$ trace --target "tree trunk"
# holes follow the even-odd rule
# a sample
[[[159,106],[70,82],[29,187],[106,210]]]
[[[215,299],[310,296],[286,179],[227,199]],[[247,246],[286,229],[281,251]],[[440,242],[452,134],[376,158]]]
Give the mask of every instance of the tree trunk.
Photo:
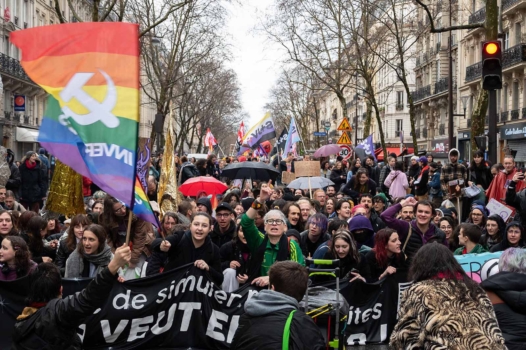
[[[366,118],[364,124],[364,136],[370,134],[370,130],[372,119],[372,110],[371,105],[372,104],[368,103],[366,105]]]

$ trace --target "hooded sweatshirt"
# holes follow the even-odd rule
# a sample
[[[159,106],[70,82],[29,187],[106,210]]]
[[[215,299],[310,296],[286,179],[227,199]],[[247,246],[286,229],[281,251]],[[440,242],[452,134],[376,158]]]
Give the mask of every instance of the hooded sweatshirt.
[[[299,310],[299,304],[296,299],[282,293],[271,290],[261,290],[258,294],[254,296],[246,302],[244,307],[245,313],[240,317],[239,325],[231,345],[231,349],[242,350],[250,350],[254,349],[265,350],[281,349],[285,324],[290,313],[295,310],[290,327],[289,350],[304,349],[313,349],[318,350],[325,349],[323,337],[319,328],[306,314]]]
[[[453,148],[448,152],[449,163],[442,168],[440,177],[443,193],[448,195],[449,191],[449,187],[448,182],[454,180],[463,180],[465,184],[460,187],[464,187],[467,183],[467,169],[463,164],[459,164],[458,161],[453,163],[450,157],[452,152],[457,151],[455,152],[459,153],[457,149]]]
[[[480,285],[484,290],[495,293],[504,303],[497,303],[491,298],[499,326],[505,339],[505,344],[509,350],[513,350],[526,349],[526,275],[514,272],[500,272],[485,280]]]
[[[510,227],[519,227],[521,232],[521,237],[516,247],[519,248],[524,248],[525,246],[524,239],[524,235],[525,235],[523,226],[518,222],[517,221],[513,221],[506,225],[506,227],[505,232],[503,240],[499,243],[493,246],[490,250],[490,252],[497,252],[506,250],[508,248],[513,247],[509,241],[508,235],[508,231]]]

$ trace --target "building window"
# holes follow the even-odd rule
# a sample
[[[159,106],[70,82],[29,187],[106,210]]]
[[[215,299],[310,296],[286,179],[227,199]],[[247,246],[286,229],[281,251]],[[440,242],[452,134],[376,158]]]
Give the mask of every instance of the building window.
[[[518,110],[519,108],[519,83],[517,82],[513,82],[513,86],[512,105],[512,109],[514,110]]]
[[[509,31],[508,31],[504,33],[504,50],[507,50],[509,47]]]
[[[403,110],[404,106],[404,92],[402,91],[397,91],[396,109],[398,111]]]
[[[521,43],[522,41],[521,24],[522,23],[519,22],[515,23],[515,45],[517,45]]]

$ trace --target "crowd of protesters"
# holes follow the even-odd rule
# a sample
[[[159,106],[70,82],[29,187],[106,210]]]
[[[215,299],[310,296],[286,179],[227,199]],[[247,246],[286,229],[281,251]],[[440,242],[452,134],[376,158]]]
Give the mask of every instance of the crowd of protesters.
[[[516,168],[513,157],[506,155],[502,165],[491,166],[480,152],[475,152],[469,164],[459,162],[459,152],[453,148],[445,165],[434,161],[433,156],[412,156],[408,165],[392,154],[381,167],[373,156],[349,161],[320,159],[320,175],[335,183],[319,190],[290,189],[279,181],[244,181],[223,177],[223,170],[229,163],[257,161],[249,156],[199,159],[175,156],[177,180],[181,184],[193,177],[210,176],[226,183],[229,189],[220,196],[216,209],[208,193],[184,198],[178,205],[178,212],[168,212],[162,217],[159,228],[135,216],[122,202],[92,187],[91,181],[85,177],[86,214],[80,213],[70,218],[41,216],[50,178],[50,163],[42,148],[39,153],[28,152],[18,167],[8,155],[11,177],[5,186],[0,186],[0,281],[10,281],[29,275],[39,277],[46,268],[59,278],[94,277],[105,286],[114,279],[124,281],[159,274],[190,263],[208,272],[216,285],[229,293],[246,284],[268,288],[275,292],[261,296],[263,305],[277,303],[282,298],[287,310],[299,308],[298,303],[305,291],[307,279],[302,268],[307,258],[339,260],[340,278],[353,283],[373,283],[397,273],[407,273],[413,284],[405,293],[400,309],[399,320],[389,340],[394,348],[431,348],[440,343],[442,348],[475,349],[526,349],[526,305],[522,300],[526,294],[526,259],[524,232],[526,221],[526,185],[523,171]],[[503,251],[499,262],[500,272],[478,285],[467,276],[453,256],[457,255]],[[245,319],[246,324],[234,339],[235,348],[255,348],[254,338],[264,336],[265,332],[247,331],[252,321]],[[515,218],[506,222],[498,215],[490,215],[485,206],[491,198],[516,210]],[[156,199],[162,157],[149,166],[147,195],[152,201]],[[295,156],[290,154],[269,163],[281,172],[294,172]],[[269,332],[282,330],[289,314],[278,305]],[[123,250],[129,214],[131,217],[131,249]],[[32,314],[39,315],[39,310],[60,294],[56,293],[42,303],[34,303]],[[308,318],[301,315],[304,326],[293,328],[293,333],[312,328]],[[291,348],[317,348],[315,338]],[[22,319],[25,335],[29,334],[28,315]],[[250,311],[246,315],[267,315],[268,311]],[[296,279],[288,289],[286,276]],[[324,283],[324,277],[315,277],[313,283]],[[90,286],[84,294],[97,289]],[[42,330],[33,330],[38,338]],[[51,344],[49,333],[44,339]]]

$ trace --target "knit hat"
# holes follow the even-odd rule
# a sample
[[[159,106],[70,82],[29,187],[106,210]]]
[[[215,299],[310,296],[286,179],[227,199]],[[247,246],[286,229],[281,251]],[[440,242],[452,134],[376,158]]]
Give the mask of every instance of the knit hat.
[[[39,148],[39,152],[37,153],[41,154],[45,154],[46,152],[47,151],[43,148]]]
[[[286,231],[286,236],[288,237],[292,237],[296,238],[298,242],[301,241],[301,237],[299,232],[297,230],[293,229],[290,229]]]
[[[204,205],[207,209],[207,213],[210,214],[212,213],[212,208],[210,199],[207,197],[203,197],[199,199],[198,199],[196,203],[196,205]]]
[[[418,161],[419,159],[419,157],[415,155],[416,156],[412,156],[411,159],[411,161],[414,160]]]
[[[379,193],[373,197],[373,201],[378,198],[379,200],[380,198],[383,202],[383,203],[387,205],[388,200],[387,199],[386,195],[383,193]]]
[[[427,157],[423,156],[419,158],[419,162],[421,162],[425,165],[429,164],[428,163]]]
[[[474,205],[476,206],[473,206],[471,211],[475,210],[476,209],[480,211],[483,215],[486,220],[488,216],[488,213],[486,209],[487,208],[483,208],[485,207],[478,205]]]

